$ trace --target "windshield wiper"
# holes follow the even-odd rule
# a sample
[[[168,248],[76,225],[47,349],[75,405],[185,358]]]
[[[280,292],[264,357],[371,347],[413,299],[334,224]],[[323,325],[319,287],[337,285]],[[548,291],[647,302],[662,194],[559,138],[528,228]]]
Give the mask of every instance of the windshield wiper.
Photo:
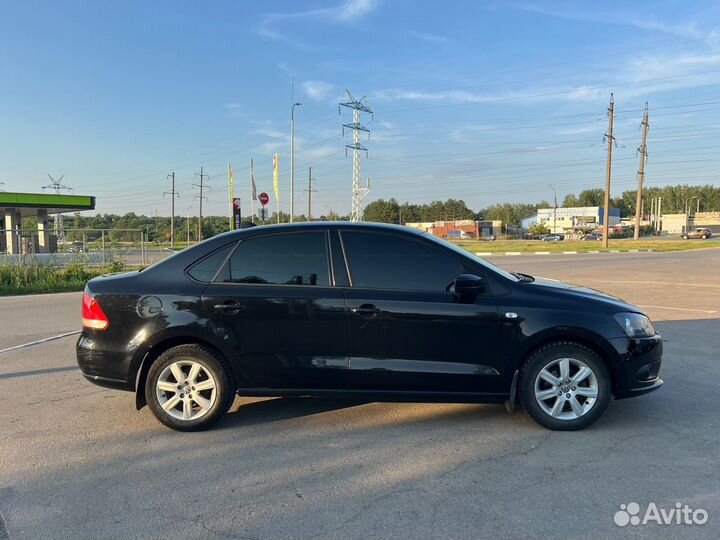
[[[520,280],[526,282],[531,282],[535,281],[535,278],[530,275],[522,273],[516,272],[511,272],[511,274],[518,278]]]

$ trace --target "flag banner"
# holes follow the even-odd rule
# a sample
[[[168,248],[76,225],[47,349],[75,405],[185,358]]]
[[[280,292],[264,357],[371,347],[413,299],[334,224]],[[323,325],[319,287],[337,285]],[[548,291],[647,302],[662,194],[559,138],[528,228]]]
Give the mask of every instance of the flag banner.
[[[273,185],[275,196],[277,201],[279,201],[279,170],[278,155],[279,154],[275,153],[273,159]]]
[[[233,174],[230,162],[228,162],[228,182],[230,209],[231,210],[230,217],[230,227],[232,231],[234,223],[233,221],[234,209],[234,197],[233,178]]]
[[[252,199],[253,201],[257,201],[257,192],[255,180],[254,175],[254,171],[253,160],[251,157],[251,193]]]
[[[233,198],[233,230],[237,230],[241,228],[241,217],[242,219],[241,210],[241,198]]]

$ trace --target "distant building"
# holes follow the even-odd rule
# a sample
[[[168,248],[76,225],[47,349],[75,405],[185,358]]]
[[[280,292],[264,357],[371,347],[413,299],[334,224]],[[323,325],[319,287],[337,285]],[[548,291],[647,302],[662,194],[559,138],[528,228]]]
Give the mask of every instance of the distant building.
[[[496,236],[500,233],[502,222],[498,220],[488,220],[484,221],[468,220],[449,220],[445,221],[405,223],[405,226],[422,230],[442,238],[447,238],[450,231],[460,231],[474,238],[481,238],[485,237]],[[454,236],[451,232],[450,236]]]
[[[543,224],[553,233],[563,233],[567,231],[578,230],[593,230],[603,225],[604,221],[604,207],[592,206],[594,207],[576,207],[548,208],[539,209],[536,215],[522,220],[522,227],[526,229],[537,223]],[[609,223],[611,227],[620,224],[620,210],[617,208],[610,208]]]

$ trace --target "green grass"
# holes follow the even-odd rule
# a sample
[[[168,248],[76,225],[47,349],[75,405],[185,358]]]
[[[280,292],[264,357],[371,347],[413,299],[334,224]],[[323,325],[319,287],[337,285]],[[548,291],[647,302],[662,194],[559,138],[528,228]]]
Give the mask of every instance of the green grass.
[[[502,240],[494,241],[460,240],[453,243],[474,253],[481,252],[499,253],[510,252],[521,252],[525,253],[540,252],[552,252],[575,251],[579,252],[642,249],[646,250],[650,249],[659,252],[684,250],[715,246],[717,243],[677,239],[652,239],[648,240],[610,239],[609,246],[607,250],[602,247],[602,241],[592,241],[574,240],[551,242],[545,242],[537,240]]]
[[[20,264],[0,265],[0,296],[78,291],[83,290],[87,281],[92,278],[104,274],[127,270],[121,261],[114,261],[102,267],[94,267],[86,266],[80,263],[74,263],[63,268],[59,268],[47,265],[33,264],[24,265]]]

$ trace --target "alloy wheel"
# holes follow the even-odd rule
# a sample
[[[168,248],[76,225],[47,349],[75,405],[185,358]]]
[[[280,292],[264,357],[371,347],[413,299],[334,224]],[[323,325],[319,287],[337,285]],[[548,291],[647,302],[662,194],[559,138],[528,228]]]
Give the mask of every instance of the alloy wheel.
[[[161,407],[169,415],[176,419],[186,421],[199,419],[211,410],[217,397],[217,385],[212,373],[197,361],[189,360],[178,360],[164,368],[157,379],[156,388],[156,396]]]
[[[574,420],[588,413],[596,403],[598,395],[598,383],[597,376],[589,366],[578,359],[565,357],[553,360],[543,367],[538,374],[534,383],[534,395],[541,409],[547,414],[559,420]]]

